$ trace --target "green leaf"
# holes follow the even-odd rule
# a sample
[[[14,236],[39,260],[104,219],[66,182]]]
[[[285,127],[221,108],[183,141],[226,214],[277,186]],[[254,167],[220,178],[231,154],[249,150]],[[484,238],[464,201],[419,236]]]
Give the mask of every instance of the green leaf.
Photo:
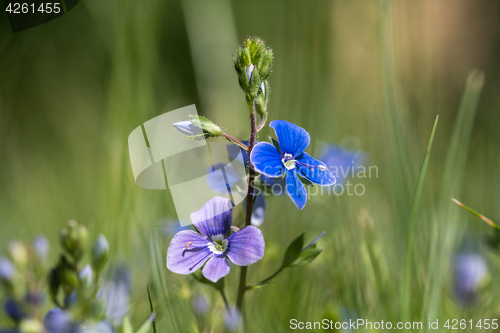
[[[128,316],[125,316],[122,323],[122,332],[125,333],[133,333],[133,328],[131,324],[130,320]]]
[[[220,279],[215,283],[205,278],[200,271],[198,271],[192,274],[192,275],[194,279],[203,284],[206,284],[214,288],[219,291],[223,291],[224,287],[224,278]]]
[[[323,248],[317,248],[317,244],[312,244],[312,245],[301,251],[300,255],[299,256],[295,261],[290,264],[290,267],[297,267],[304,266],[313,262],[316,258],[323,250]]]
[[[272,137],[270,136],[268,136],[268,137],[270,141],[273,145],[280,153],[281,154],[279,143],[279,142]]]
[[[150,317],[136,332],[137,333],[149,333],[152,327],[152,321]]]
[[[283,266],[287,267],[292,266],[295,261],[300,257],[304,244],[304,242],[305,232],[304,232],[296,238],[288,247],[285,253],[283,261]]]
[[[318,255],[322,252],[323,248],[317,248],[316,239],[310,244],[304,247],[305,231],[293,241],[288,247],[285,253],[283,261],[283,267],[297,267],[306,265],[310,263],[315,260]]]

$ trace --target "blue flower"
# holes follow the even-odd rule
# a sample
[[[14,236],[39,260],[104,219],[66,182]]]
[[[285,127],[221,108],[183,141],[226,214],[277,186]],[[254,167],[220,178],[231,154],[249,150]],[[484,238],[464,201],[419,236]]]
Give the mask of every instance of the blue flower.
[[[260,142],[253,148],[250,159],[254,167],[257,171],[265,176],[272,178],[278,178],[286,175],[286,192],[299,210],[303,209],[307,200],[307,192],[300,178],[303,178],[312,183],[323,186],[333,185],[337,181],[324,163],[313,158],[308,154],[304,152],[310,142],[310,135],[302,128],[286,121],[277,120],[270,123],[270,127],[274,128],[279,144],[279,149],[270,143],[264,142]]]
[[[99,291],[98,296],[103,302],[105,310],[105,316],[115,325],[120,325],[131,306],[130,301],[131,278],[129,269],[125,264],[121,264],[113,270],[110,280],[104,283]]]
[[[198,232],[191,230],[186,230],[178,232],[171,241],[167,253],[167,268],[171,271],[178,274],[190,274],[196,271],[204,265],[202,272],[203,276],[214,283],[228,274],[230,270],[229,261],[239,266],[246,266],[261,260],[264,254],[265,244],[262,232],[254,226],[247,226],[243,229],[231,228],[233,203],[228,199],[220,197],[215,197],[210,200],[199,210],[191,214],[191,219]],[[235,231],[229,236],[230,230]]]
[[[322,149],[320,160],[324,162],[327,167],[337,180],[337,184],[343,184],[348,177],[352,176],[358,166],[362,165],[365,158],[365,154],[363,152],[348,150],[338,146],[332,145],[324,145]]]
[[[455,280],[455,290],[458,297],[463,304],[472,304],[477,298],[480,287],[486,278],[488,273],[488,270],[486,262],[484,258],[478,254],[472,253],[463,253],[457,255],[454,262]]]

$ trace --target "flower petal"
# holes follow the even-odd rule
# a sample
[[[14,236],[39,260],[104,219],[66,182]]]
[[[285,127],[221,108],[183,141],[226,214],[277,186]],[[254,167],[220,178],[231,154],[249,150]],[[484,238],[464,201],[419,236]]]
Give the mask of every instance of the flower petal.
[[[169,246],[167,253],[167,268],[172,272],[185,275],[192,273],[200,268],[212,255],[211,251],[207,248],[208,240],[198,233],[192,230],[184,230],[177,233],[173,238]]]
[[[254,196],[256,191],[258,191],[259,192],[254,199],[254,204],[252,208],[251,223],[253,225],[258,227],[259,226],[263,223],[264,219],[265,211],[267,207],[267,201],[262,191],[256,189],[254,192]],[[244,209],[245,212],[246,210],[246,199],[243,203]]]
[[[221,278],[225,276],[229,273],[230,269],[227,258],[223,255],[217,256],[215,255],[207,262],[202,271],[203,276],[209,280],[215,283]]]
[[[191,220],[196,228],[202,235],[209,236],[221,234],[226,237],[229,232],[232,221],[232,209],[234,205],[232,203],[229,199],[221,197],[214,197],[204,204],[201,209],[191,214],[190,215]]]
[[[291,154],[295,157],[301,154],[308,146],[310,142],[310,136],[306,130],[296,125],[286,121],[280,120],[275,120],[268,125],[274,129],[280,146],[281,154],[285,154],[286,153]]]
[[[241,177],[239,175],[232,166],[221,163],[218,163],[211,166],[207,172],[207,181],[209,188],[216,192],[223,194],[227,194],[230,190],[231,187],[239,181]],[[227,182],[224,176],[224,172],[227,178]]]
[[[349,150],[333,145],[325,145],[322,149],[320,160],[323,161],[336,179],[338,184],[343,184],[347,178],[351,177],[356,169],[363,164],[366,157],[365,152]]]
[[[304,186],[296,174],[294,170],[287,170],[286,181],[287,185],[286,186],[286,190],[291,199],[300,211],[303,209],[306,203],[307,199],[307,194],[306,190]]]
[[[326,186],[335,184],[336,179],[324,163],[311,157],[310,155],[304,152],[305,153],[301,154],[297,160],[296,166],[300,172],[300,175],[306,178],[310,181],[314,183],[322,186]],[[317,166],[322,166],[324,170],[322,170]]]
[[[248,226],[234,233],[228,238],[229,244],[229,249],[226,256],[235,264],[241,266],[246,266],[261,260],[264,254],[265,246],[264,238],[261,230],[253,226]]]
[[[264,175],[269,177],[274,178],[280,177],[283,173],[283,163],[281,160],[282,158],[278,150],[271,144],[267,142],[259,142],[253,149],[251,153],[251,161],[255,169],[260,173]]]
[[[259,226],[263,223],[264,219],[265,212],[267,207],[267,201],[263,193],[261,191],[260,195],[259,193],[255,199],[255,200],[252,211],[251,220],[251,224],[255,226]]]

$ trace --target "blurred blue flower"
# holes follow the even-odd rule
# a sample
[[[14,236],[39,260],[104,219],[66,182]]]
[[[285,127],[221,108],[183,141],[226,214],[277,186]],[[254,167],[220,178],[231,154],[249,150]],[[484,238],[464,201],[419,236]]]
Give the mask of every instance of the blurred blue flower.
[[[182,230],[185,230],[190,228],[190,226],[181,226],[180,221],[176,220],[170,219],[165,218],[165,219],[160,220],[160,225],[161,231],[163,236],[169,238],[173,237],[176,233]]]
[[[25,308],[25,304],[22,302],[10,298],[5,301],[4,306],[5,313],[15,322],[19,322],[24,319],[28,318],[27,312]]]
[[[114,269],[110,280],[104,283],[99,292],[98,296],[103,302],[105,310],[105,316],[115,325],[120,325],[122,322],[124,317],[130,309],[130,291],[131,285],[129,268],[125,265],[121,265]]]
[[[91,264],[86,264],[82,269],[79,274],[79,279],[84,282],[86,282],[87,287],[88,287],[92,284],[93,278],[93,271],[90,265]]]
[[[8,259],[4,257],[0,257],[0,279],[1,279],[5,281],[10,281],[14,276],[15,272],[15,268],[12,262]]]
[[[75,326],[72,322],[72,318],[69,313],[57,307],[52,309],[47,312],[44,318],[44,326],[48,333],[74,333]]]
[[[224,322],[225,326],[228,330],[232,332],[237,331],[241,324],[242,324],[242,319],[243,321],[241,314],[237,308],[230,308],[225,311],[224,316]]]
[[[322,149],[320,160],[324,162],[337,181],[336,184],[343,184],[347,178],[351,177],[355,174],[357,167],[361,166],[365,159],[365,153],[358,151],[348,150],[338,146],[332,145],[324,145]]]
[[[215,197],[210,200],[199,210],[191,214],[191,219],[198,222],[193,223],[198,231],[188,230],[181,231],[175,235],[169,246],[167,254],[167,268],[177,274],[192,274],[206,263],[202,271],[203,276],[212,282],[216,282],[229,273],[230,268],[228,259],[238,266],[247,266],[260,260],[264,254],[265,243],[261,230],[253,226],[248,226],[231,234],[228,238],[232,222],[232,202],[228,199],[220,197]]]
[[[204,294],[200,294],[200,295],[195,296],[192,302],[193,304],[194,312],[200,315],[204,314],[209,310],[210,306],[210,302],[209,298],[205,295]]]
[[[40,263],[44,263],[48,261],[49,250],[50,246],[48,240],[42,235],[38,236],[33,239],[33,245],[37,259]]]
[[[474,253],[463,253],[457,255],[454,262],[455,280],[455,290],[458,297],[463,304],[468,304],[472,303],[476,300],[479,289],[482,283],[485,279],[488,271],[486,262],[482,256]]]
[[[313,158],[308,154],[304,152],[310,142],[310,136],[304,129],[287,121],[275,120],[270,123],[270,127],[274,128],[279,144],[279,149],[272,144],[265,142],[261,142],[256,145],[252,151],[250,159],[256,170],[260,173],[271,178],[278,178],[286,175],[286,189],[287,193],[299,210],[303,209],[307,200],[307,192],[300,178],[302,177],[312,183],[322,186],[333,185],[336,180],[324,163]]]

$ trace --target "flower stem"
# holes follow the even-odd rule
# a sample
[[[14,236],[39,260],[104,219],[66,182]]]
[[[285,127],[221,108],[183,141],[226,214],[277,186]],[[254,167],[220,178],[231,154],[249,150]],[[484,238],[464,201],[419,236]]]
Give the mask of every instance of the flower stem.
[[[226,309],[229,310],[229,307],[227,299],[225,294],[223,290],[220,290],[221,295],[223,299]]]
[[[261,116],[259,124],[257,127],[257,132],[261,132],[259,131],[262,130],[267,121],[268,114],[267,112],[262,115]]]
[[[251,223],[251,217],[253,206],[254,181],[255,175],[255,171],[251,162],[249,161],[248,189],[247,196],[246,213],[245,226],[249,226]],[[257,131],[255,118],[256,114],[255,109],[255,102],[252,102],[251,107],[249,104],[250,110],[250,136],[249,141],[248,150],[249,158],[255,144]],[[238,309],[241,313],[244,295],[246,290],[246,286],[247,266],[242,266],[241,268],[239,285],[236,305]]]
[[[154,309],[152,301],[151,296],[149,285],[147,285],[148,297],[149,298],[151,314],[154,314]],[[157,333],[155,318],[153,318],[152,324],[153,328],[153,332],[156,333]]]
[[[282,272],[285,267],[282,265],[281,265],[278,270],[271,275],[267,278],[257,283],[247,286],[246,289],[249,290],[255,287],[266,284],[268,282]]]
[[[226,138],[229,141],[237,145],[247,151],[248,151],[248,147],[244,144],[238,140],[229,135],[225,133],[222,133],[222,136]]]

